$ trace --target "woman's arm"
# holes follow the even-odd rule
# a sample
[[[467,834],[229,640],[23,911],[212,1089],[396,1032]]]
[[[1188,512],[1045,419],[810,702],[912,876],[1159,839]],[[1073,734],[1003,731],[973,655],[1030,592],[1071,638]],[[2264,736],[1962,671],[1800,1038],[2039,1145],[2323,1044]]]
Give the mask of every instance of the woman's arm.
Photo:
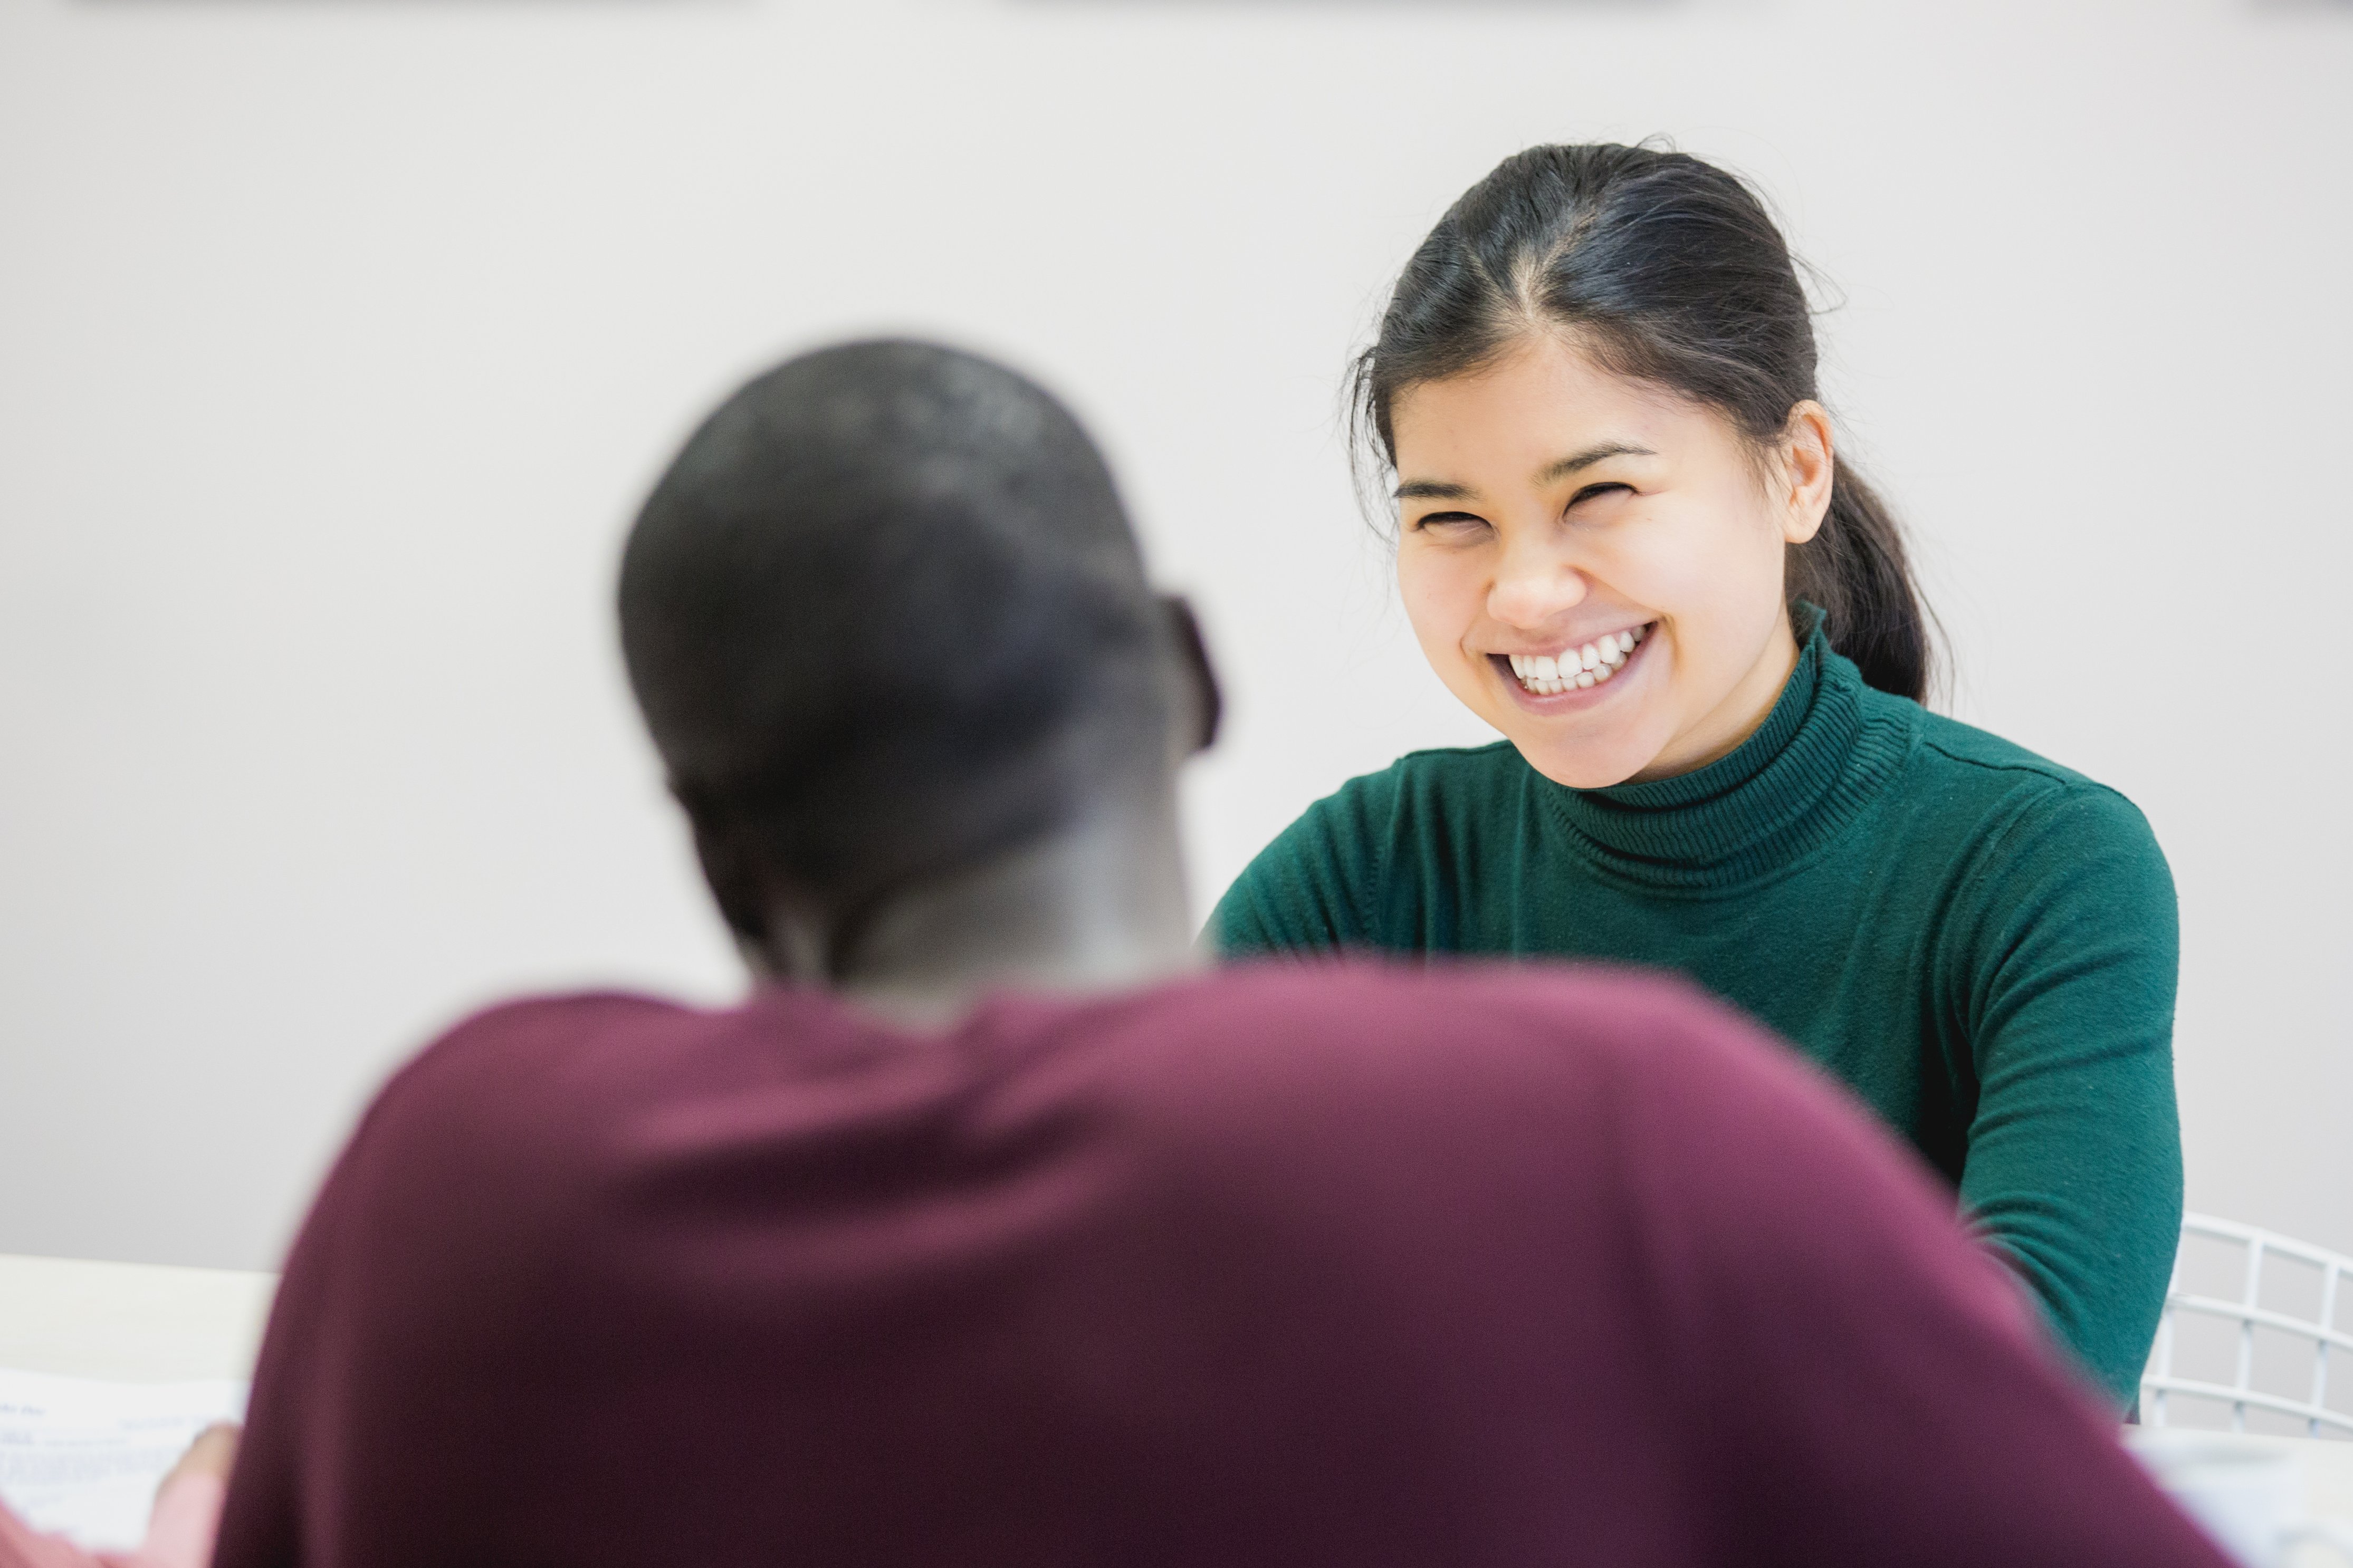
[[[1964,1205],[2034,1289],[2052,1327],[2120,1409],[2132,1402],[2154,1333],[2179,1239],[2183,1175],[2170,1048],[2178,966],[2178,916],[2170,873],[2144,817],[2124,797],[2096,786],[2072,785],[2031,807],[1987,852],[1971,889],[1970,916],[1955,928],[1968,946],[1960,1002],[1979,1089],[1960,1187]]]

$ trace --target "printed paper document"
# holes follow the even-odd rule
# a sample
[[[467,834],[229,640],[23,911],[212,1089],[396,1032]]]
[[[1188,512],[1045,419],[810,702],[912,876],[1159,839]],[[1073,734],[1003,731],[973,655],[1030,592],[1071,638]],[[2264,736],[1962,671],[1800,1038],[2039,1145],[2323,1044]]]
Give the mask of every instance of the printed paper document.
[[[0,1497],[37,1529],[64,1533],[88,1549],[123,1549],[137,1545],[144,1533],[158,1482],[201,1430],[216,1420],[241,1420],[248,1384],[228,1380],[157,1384],[111,1383],[0,1369]]]

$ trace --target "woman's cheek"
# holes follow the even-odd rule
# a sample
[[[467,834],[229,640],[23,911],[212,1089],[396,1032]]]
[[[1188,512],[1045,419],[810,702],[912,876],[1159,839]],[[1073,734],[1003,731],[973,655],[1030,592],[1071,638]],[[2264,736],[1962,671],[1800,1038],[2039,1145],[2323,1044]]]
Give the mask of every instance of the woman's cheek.
[[[1632,598],[1661,620],[1672,658],[1673,685],[1683,688],[1694,679],[1705,680],[1708,671],[1719,663],[1725,643],[1740,638],[1747,595],[1721,571],[1710,567],[1725,562],[1725,554],[1708,540],[1694,540],[1689,549],[1660,552],[1628,587]]]
[[[1401,557],[1399,566],[1400,596],[1415,635],[1430,661],[1442,671],[1449,661],[1460,662],[1467,657],[1461,646],[1473,620],[1472,591],[1459,571],[1448,571],[1449,562],[1430,559],[1429,552],[1417,552],[1414,558]]]

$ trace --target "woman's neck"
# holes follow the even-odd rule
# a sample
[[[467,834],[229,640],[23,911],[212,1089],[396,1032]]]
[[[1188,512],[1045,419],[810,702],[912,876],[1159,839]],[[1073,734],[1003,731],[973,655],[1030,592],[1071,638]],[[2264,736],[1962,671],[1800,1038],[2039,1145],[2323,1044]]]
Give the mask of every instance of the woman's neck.
[[[1694,772],[1729,755],[1753,735],[1771,713],[1798,665],[1801,654],[1788,613],[1778,617],[1767,645],[1749,669],[1717,705],[1626,782],[1643,783]]]

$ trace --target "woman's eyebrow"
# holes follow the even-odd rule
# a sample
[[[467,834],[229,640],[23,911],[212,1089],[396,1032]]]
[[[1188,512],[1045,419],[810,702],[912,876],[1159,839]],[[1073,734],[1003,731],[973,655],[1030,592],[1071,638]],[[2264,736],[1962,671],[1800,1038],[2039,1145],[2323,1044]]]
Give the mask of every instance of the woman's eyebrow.
[[[1658,456],[1655,450],[1623,442],[1607,442],[1557,460],[1543,468],[1536,476],[1535,482],[1539,487],[1551,484],[1585,468],[1612,457],[1624,456]]]
[[[1542,488],[1593,464],[1616,456],[1658,456],[1653,449],[1620,441],[1606,442],[1549,464],[1538,472],[1535,482]],[[1476,500],[1480,492],[1471,487],[1450,481],[1419,479],[1403,482],[1393,491],[1393,500]]]

